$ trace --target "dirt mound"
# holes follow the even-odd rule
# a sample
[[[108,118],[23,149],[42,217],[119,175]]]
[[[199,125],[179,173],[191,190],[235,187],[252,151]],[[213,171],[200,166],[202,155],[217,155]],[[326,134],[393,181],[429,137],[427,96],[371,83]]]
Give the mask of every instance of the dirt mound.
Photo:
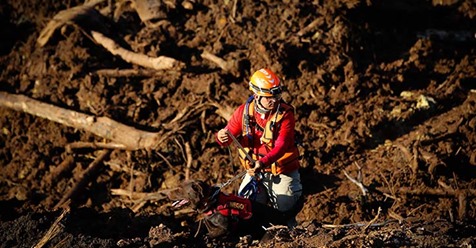
[[[43,246],[92,247],[268,247],[319,247],[378,246],[407,247],[474,246],[476,207],[476,58],[476,5],[471,1],[292,1],[116,1],[90,1],[86,10],[81,1],[45,1],[39,2],[6,0],[0,6],[0,72],[0,209],[2,247],[41,247],[40,240],[48,241]],[[251,236],[210,239],[204,235],[192,212],[177,212],[157,192],[178,186],[184,179],[193,178],[216,184],[225,182],[240,172],[236,151],[218,147],[212,135],[226,123],[231,110],[245,100],[249,94],[246,83],[251,73],[266,66],[282,77],[286,90],[282,98],[296,107],[298,137],[300,145],[305,203],[298,215],[299,226],[292,230],[277,227],[268,231],[260,242]],[[235,181],[224,190],[233,193],[239,183]],[[71,210],[62,216],[61,206],[69,206]]]

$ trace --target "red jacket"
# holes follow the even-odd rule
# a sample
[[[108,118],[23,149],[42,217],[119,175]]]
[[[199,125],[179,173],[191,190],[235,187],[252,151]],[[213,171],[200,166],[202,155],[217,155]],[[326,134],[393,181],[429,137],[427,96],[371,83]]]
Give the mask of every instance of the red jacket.
[[[277,174],[290,172],[299,168],[299,153],[295,144],[295,133],[294,129],[295,125],[294,112],[291,106],[281,102],[280,110],[282,111],[288,109],[284,113],[280,121],[275,124],[273,132],[274,135],[272,147],[262,143],[260,139],[268,121],[272,121],[273,113],[268,113],[263,117],[252,108],[253,113],[250,117],[250,129],[252,135],[251,142],[248,138],[243,138],[243,120],[243,116],[246,104],[243,104],[236,109],[226,127],[240,142],[243,147],[251,148],[254,154],[258,154],[259,160],[264,166],[265,171],[271,171],[270,166],[276,161],[292,154],[294,159],[289,160],[277,166]],[[227,143],[222,143],[216,138],[217,142],[222,146],[228,146],[233,142],[231,138]],[[282,108],[285,104],[289,108]],[[255,127],[257,123],[260,128]]]

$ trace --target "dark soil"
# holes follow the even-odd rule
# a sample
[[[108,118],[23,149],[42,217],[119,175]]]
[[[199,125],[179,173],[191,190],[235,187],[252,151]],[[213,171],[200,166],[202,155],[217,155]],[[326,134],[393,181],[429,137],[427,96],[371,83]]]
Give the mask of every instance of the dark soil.
[[[19,94],[60,107],[95,116],[104,116],[137,129],[170,135],[154,149],[114,150],[90,176],[92,180],[73,195],[67,205],[72,209],[57,225],[53,224],[62,212],[54,208],[80,179],[83,172],[99,153],[99,148],[65,149],[72,142],[108,142],[89,132],[5,107],[0,108],[0,247],[33,247],[45,236],[52,225],[61,229],[43,247],[475,247],[476,227],[476,8],[474,1],[368,1],[350,0],[328,1],[162,1],[160,18],[143,23],[134,9],[133,1],[119,1],[110,7],[107,0],[95,7],[105,16],[102,25],[87,19],[78,24],[69,23],[57,30],[45,46],[40,47],[37,42],[40,32],[59,11],[80,5],[81,1],[55,1],[3,0],[0,7],[0,91]],[[204,180],[211,184],[223,183],[240,172],[235,149],[219,148],[212,135],[227,123],[216,107],[236,107],[248,97],[247,81],[253,71],[266,66],[281,76],[287,89],[284,99],[296,107],[297,129],[299,134],[305,203],[297,218],[299,225],[293,231],[278,228],[271,230],[259,241],[249,236],[212,239],[204,235],[192,213],[174,212],[167,200],[141,200],[112,193],[114,189],[151,193],[175,187],[187,177],[186,145],[191,147],[190,178]],[[116,57],[90,38],[88,29],[101,31],[129,50],[155,57],[167,56],[183,62],[183,67],[152,72]],[[225,70],[200,55],[205,50],[227,61],[233,61],[231,69]],[[106,69],[133,69],[137,73],[126,76],[102,72]],[[345,173],[362,183],[366,193],[347,177]],[[231,193],[237,189],[237,181],[225,189]],[[177,120],[183,110],[189,111]]]

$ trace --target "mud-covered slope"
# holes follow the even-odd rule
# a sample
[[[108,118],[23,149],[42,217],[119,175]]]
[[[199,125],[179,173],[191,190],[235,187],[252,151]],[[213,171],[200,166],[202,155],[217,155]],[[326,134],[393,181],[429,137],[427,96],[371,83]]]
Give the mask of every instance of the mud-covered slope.
[[[7,107],[0,107],[0,196],[1,242],[8,247],[30,247],[38,243],[61,212],[54,207],[68,198],[67,205],[75,209],[63,224],[63,229],[47,245],[87,246],[93,244],[101,247],[179,245],[186,247],[268,245],[272,246],[341,247],[357,244],[361,246],[417,246],[474,245],[470,239],[476,215],[476,129],[476,55],[476,5],[470,1],[342,1],[157,1],[156,18],[143,22],[134,1],[99,1],[94,14],[68,23],[57,29],[43,47],[36,43],[43,29],[60,11],[84,4],[78,0],[65,3],[54,1],[6,1],[0,5],[0,90],[4,93],[23,95],[64,109],[98,117],[105,117],[139,130],[161,134],[162,142],[153,147],[133,150],[116,149],[90,173],[87,168],[102,153],[99,147],[70,148],[78,142],[110,142],[86,130],[69,126]],[[271,238],[258,243],[246,239],[214,240],[195,234],[197,225],[189,214],[174,217],[166,200],[147,200],[116,194],[118,189],[147,193],[174,187],[187,178],[202,179],[212,184],[223,183],[240,172],[235,150],[218,147],[212,134],[226,124],[226,115],[248,97],[247,81],[252,71],[267,66],[282,77],[286,90],[283,99],[295,106],[305,202],[298,215],[299,227],[291,232],[284,230],[270,231]],[[92,31],[101,32],[126,49],[153,57],[166,56],[180,61],[181,65],[164,70],[150,70],[113,54],[93,39]],[[86,171],[91,181],[73,192]],[[213,54],[227,63],[221,64],[203,54]],[[225,191],[234,192],[237,186],[236,180]]]

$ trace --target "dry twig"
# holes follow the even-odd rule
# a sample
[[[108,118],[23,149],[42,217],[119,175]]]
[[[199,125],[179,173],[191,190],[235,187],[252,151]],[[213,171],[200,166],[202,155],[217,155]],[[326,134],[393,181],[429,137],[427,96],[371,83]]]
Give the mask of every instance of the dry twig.
[[[64,218],[65,216],[69,214],[70,210],[69,208],[65,208],[60,215],[51,226],[46,233],[42,238],[33,248],[41,248],[57,235],[59,233],[63,230],[64,226],[61,222]]]
[[[360,182],[359,182],[348,174],[344,169],[343,171],[344,175],[353,183],[357,185],[361,190],[364,196],[366,195],[367,191],[367,190],[364,185]]]
[[[187,161],[185,175],[185,180],[189,180],[190,178],[190,170],[192,163],[193,160],[191,148],[189,142],[186,142],[185,145],[185,149]]]
[[[378,211],[376,215],[363,229],[364,231],[370,226],[375,223],[379,216],[381,212],[381,206],[380,208],[379,206]]]
[[[317,26],[322,24],[324,20],[322,18],[318,18],[314,20],[305,27],[298,32],[297,34],[298,36],[302,36],[309,32]]]

